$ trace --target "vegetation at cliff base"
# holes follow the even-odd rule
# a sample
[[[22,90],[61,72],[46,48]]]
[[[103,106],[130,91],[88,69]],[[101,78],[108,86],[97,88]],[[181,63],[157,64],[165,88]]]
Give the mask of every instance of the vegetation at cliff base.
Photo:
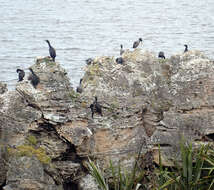
[[[180,159],[174,158],[174,167],[164,167],[162,163],[161,156],[161,151],[159,146],[159,166],[155,168],[154,172],[151,176],[145,175],[146,173],[145,169],[138,167],[139,157],[136,160],[134,166],[132,170],[128,172],[122,169],[120,165],[114,167],[111,161],[109,165],[111,176],[106,179],[104,173],[100,167],[89,159],[89,169],[91,174],[94,178],[98,185],[102,190],[145,190],[149,189],[156,190],[214,190],[214,153],[213,146],[209,144],[205,145],[202,145],[198,148],[194,149],[191,143],[189,143],[182,141],[180,144]],[[144,182],[147,181],[147,184]]]

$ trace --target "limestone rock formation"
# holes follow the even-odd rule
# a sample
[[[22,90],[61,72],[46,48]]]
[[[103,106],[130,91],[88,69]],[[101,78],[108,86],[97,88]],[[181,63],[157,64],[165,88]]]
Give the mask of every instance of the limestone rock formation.
[[[16,84],[16,91],[8,92],[0,96],[0,109],[1,107],[0,117],[1,141],[4,146],[3,152],[5,156],[5,162],[9,163],[9,169],[7,166],[7,175],[3,178],[8,180],[5,189],[49,189],[63,189],[63,178],[57,170],[54,160],[58,164],[61,160],[64,164],[68,159],[70,164],[72,158],[72,154],[69,143],[64,139],[61,138],[53,126],[60,126],[62,122],[66,123],[69,115],[69,107],[72,103],[70,96],[73,90],[72,89],[65,70],[61,68],[59,64],[53,62],[48,58],[39,58],[32,67],[34,71],[40,78],[40,83],[36,89],[32,86],[30,82],[25,80]],[[71,158],[64,158],[64,153],[65,155],[68,149],[70,154]],[[43,180],[36,177],[37,172],[39,176],[43,176]],[[11,163],[10,158],[14,158]],[[28,173],[30,169],[32,173]]]
[[[9,184],[4,187],[5,190],[15,189],[18,190],[28,189],[35,190],[42,189],[47,190],[51,189],[56,190],[62,190],[62,187],[56,186],[54,180],[48,175],[45,172],[41,162],[39,162],[36,158],[32,157],[27,157],[23,156],[25,157],[14,158],[10,158],[12,159],[8,162],[13,166],[9,168],[7,175],[7,182]]]
[[[214,88],[214,78],[213,74],[214,68],[214,62],[198,51],[191,51],[173,56],[165,60],[156,58],[154,53],[137,49],[133,51],[125,51],[122,56],[124,64],[117,64],[114,57],[103,57],[95,58],[91,64],[86,66],[82,84],[83,91],[80,95],[72,89],[66,72],[59,64],[54,62],[48,57],[38,58],[32,68],[40,78],[40,83],[36,89],[27,80],[17,83],[16,91],[6,92],[0,95],[0,140],[1,144],[0,165],[0,184],[6,190],[13,189],[40,190],[47,189],[51,190],[60,189],[99,189],[88,174],[87,169],[87,158],[91,157],[101,164],[103,168],[107,168],[110,160],[114,163],[120,162],[125,168],[132,166],[140,146],[143,145],[142,155],[149,152],[149,160],[153,160],[158,163],[157,147],[160,143],[163,155],[163,164],[172,165],[171,158],[178,155],[178,146],[182,136],[191,141],[195,145],[209,141],[213,141],[214,135]],[[98,102],[102,105],[103,115],[95,114],[92,120],[89,105],[94,101],[94,96],[98,96]]]
[[[6,84],[0,83],[0,94],[2,94],[6,92],[7,90],[7,85]]]
[[[6,173],[7,171],[6,166],[6,162],[4,158],[5,157],[4,150],[5,149],[4,146],[3,141],[6,140],[2,137],[3,138],[0,138],[0,174],[1,172],[0,179],[0,185],[4,184],[4,183],[6,179]],[[5,93],[7,90],[7,88],[5,84],[1,83],[0,84],[0,97],[1,97],[1,94]],[[3,104],[1,98],[0,98],[0,108],[2,104]],[[0,137],[2,136],[1,133],[2,135],[2,131],[0,126]],[[1,123],[1,118],[0,121]]]
[[[106,164],[109,159],[114,160],[123,160],[126,164],[131,161],[130,153],[136,153],[141,143],[143,143],[145,152],[149,149],[153,150],[154,154],[154,158],[157,158],[157,147],[160,143],[164,155],[165,165],[171,165],[170,158],[177,155],[179,143],[182,136],[196,144],[204,139],[208,140],[212,140],[214,132],[214,128],[212,124],[214,111],[213,104],[214,93],[213,88],[214,84],[213,75],[214,63],[199,51],[193,51],[183,54],[179,54],[165,60],[157,59],[153,53],[136,50],[133,52],[126,51],[122,56],[125,61],[124,65],[116,64],[114,58],[106,57],[99,58],[93,65],[88,65],[82,83],[84,90],[82,97],[86,97],[92,102],[94,96],[98,96],[98,99],[104,108],[104,117],[96,116],[92,123],[94,132],[92,137],[85,142],[89,147],[83,147],[77,150],[82,154],[85,153],[95,155]]]

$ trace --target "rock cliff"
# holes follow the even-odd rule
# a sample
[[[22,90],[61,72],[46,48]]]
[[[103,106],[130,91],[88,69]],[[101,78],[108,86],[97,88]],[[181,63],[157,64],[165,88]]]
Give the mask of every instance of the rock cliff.
[[[81,189],[97,189],[96,185],[87,174],[87,157],[91,157],[101,164],[106,169],[111,159],[115,163],[119,162],[125,167],[131,167],[140,146],[143,145],[142,155],[148,153],[153,161],[158,163],[157,148],[160,143],[163,155],[164,165],[172,165],[171,158],[177,155],[179,143],[182,136],[196,144],[214,140],[214,78],[213,74],[214,68],[214,62],[198,51],[190,51],[186,53],[172,56],[168,59],[158,59],[153,53],[137,49],[133,51],[126,51],[123,55],[124,64],[117,64],[114,57],[96,57],[91,64],[86,66],[82,84],[83,93],[79,94],[72,89],[66,71],[57,63],[52,62],[50,58],[38,58],[32,68],[39,77],[41,81],[36,90],[27,80],[17,83],[15,91],[7,91],[0,86],[0,129],[1,155],[0,163],[1,167],[0,185],[6,190],[15,189],[19,190],[24,189],[28,190]],[[94,96],[98,96],[98,102],[102,105],[103,115],[95,114],[92,120],[89,105],[94,101]]]

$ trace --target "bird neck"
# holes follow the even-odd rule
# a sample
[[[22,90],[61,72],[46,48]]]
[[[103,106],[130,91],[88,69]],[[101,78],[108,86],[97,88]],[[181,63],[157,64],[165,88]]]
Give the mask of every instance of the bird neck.
[[[51,42],[47,41],[49,48],[51,47],[50,43]]]
[[[30,70],[33,75],[35,75],[34,71],[32,70]]]

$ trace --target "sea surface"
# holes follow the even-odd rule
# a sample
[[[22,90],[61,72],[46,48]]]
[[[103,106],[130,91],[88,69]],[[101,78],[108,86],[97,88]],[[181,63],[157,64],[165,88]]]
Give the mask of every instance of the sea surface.
[[[48,39],[56,50],[57,54],[56,61],[60,63],[68,72],[73,87],[77,86],[82,76],[86,58],[106,55],[115,56],[119,55],[120,44],[123,44],[125,49],[130,48],[135,40],[142,36],[143,42],[143,49],[152,51],[158,54],[159,51],[164,51],[167,57],[183,51],[183,45],[188,44],[190,49],[197,49],[202,51],[211,58],[214,58],[214,0],[118,0],[33,0],[0,0],[0,81],[7,83],[9,89],[14,89],[17,81],[17,77],[16,68],[22,68],[26,70],[34,63],[36,57],[49,55],[48,50],[48,46],[44,40]]]

